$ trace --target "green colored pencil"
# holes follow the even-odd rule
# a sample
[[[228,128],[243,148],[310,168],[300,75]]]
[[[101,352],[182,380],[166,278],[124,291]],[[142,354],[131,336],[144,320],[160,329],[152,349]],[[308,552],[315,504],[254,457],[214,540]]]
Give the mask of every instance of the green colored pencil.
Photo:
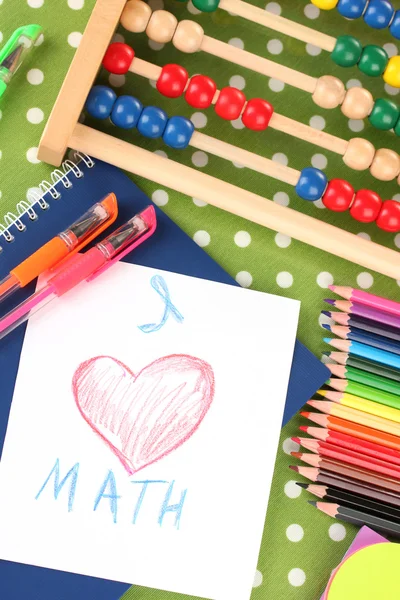
[[[400,395],[393,394],[365,385],[343,379],[334,379],[332,378],[326,382],[328,386],[340,392],[347,393],[385,405],[400,409]]]
[[[395,381],[400,382],[400,369],[391,368],[370,360],[357,357],[355,357],[346,352],[324,352],[324,355],[342,365],[354,367],[364,371],[376,374]]]
[[[332,374],[338,377],[362,384],[370,387],[379,389],[396,395],[400,395],[400,384],[394,381],[373,373],[370,373],[354,367],[331,363],[326,365],[330,370]]]

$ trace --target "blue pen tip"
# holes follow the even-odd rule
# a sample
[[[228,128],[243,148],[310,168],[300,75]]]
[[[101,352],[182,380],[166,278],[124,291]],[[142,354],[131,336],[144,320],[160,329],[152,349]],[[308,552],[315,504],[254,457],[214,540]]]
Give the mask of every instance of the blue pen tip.
[[[331,331],[331,328],[329,324],[322,324],[322,327],[329,331]]]
[[[330,343],[332,340],[332,338],[323,338],[323,341],[329,344],[330,344]]]

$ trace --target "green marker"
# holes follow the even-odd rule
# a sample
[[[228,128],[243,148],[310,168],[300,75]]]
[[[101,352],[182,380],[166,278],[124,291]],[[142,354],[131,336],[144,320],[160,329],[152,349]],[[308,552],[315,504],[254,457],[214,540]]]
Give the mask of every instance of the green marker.
[[[41,25],[29,25],[18,28],[12,35],[0,52],[0,98],[4,94],[12,78],[22,63],[24,59],[37,41],[42,31]]]

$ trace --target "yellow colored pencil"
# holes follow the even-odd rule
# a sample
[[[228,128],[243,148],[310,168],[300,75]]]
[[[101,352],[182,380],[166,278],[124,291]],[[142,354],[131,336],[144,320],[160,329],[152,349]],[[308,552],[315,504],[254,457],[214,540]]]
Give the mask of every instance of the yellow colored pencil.
[[[329,400],[341,405],[364,412],[377,417],[381,417],[400,424],[400,410],[372,401],[347,393],[330,391],[321,389],[317,393]]]

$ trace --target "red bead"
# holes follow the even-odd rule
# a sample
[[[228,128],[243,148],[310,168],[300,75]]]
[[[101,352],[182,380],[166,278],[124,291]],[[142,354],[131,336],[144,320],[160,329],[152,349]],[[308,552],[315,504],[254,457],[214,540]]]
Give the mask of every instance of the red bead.
[[[135,55],[133,48],[124,43],[116,42],[109,46],[106,52],[102,63],[105,69],[111,73],[116,74],[125,74],[128,72]]]
[[[190,106],[203,109],[208,108],[211,104],[216,91],[217,87],[214,81],[208,77],[203,75],[195,75],[190,79],[188,87],[185,94],[185,100]]]
[[[354,202],[350,209],[351,216],[358,221],[366,223],[375,221],[381,209],[382,201],[379,195],[370,190],[363,189],[356,192]]]
[[[182,95],[189,78],[188,72],[182,67],[176,64],[168,64],[163,67],[160,75],[157,81],[156,86],[157,90],[166,97],[172,98],[176,98]]]
[[[259,98],[255,98],[248,101],[242,116],[242,122],[249,129],[257,131],[261,131],[266,129],[273,114],[274,110],[273,106],[268,102]]]
[[[246,101],[246,97],[239,89],[232,87],[226,87],[221,89],[220,93],[215,106],[215,112],[223,119],[231,121],[239,118]]]
[[[347,210],[351,205],[354,195],[354,188],[347,181],[340,179],[334,179],[330,180],[322,197],[322,202],[327,209],[337,212],[342,212]]]
[[[385,231],[395,233],[400,231],[400,202],[393,200],[388,200],[384,202],[380,212],[376,221],[376,225]]]

